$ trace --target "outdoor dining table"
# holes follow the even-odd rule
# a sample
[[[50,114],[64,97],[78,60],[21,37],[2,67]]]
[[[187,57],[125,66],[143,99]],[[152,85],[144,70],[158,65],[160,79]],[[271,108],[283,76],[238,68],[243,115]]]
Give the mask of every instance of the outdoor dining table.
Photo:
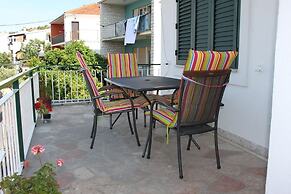
[[[113,78],[105,78],[105,81],[109,83],[110,84],[120,87],[122,89],[128,89],[141,93],[150,104],[151,104],[150,100],[147,97],[147,92],[152,91],[168,90],[173,89],[178,89],[180,85],[180,79],[170,78],[171,77],[155,76],[145,76],[143,77],[133,77]]]

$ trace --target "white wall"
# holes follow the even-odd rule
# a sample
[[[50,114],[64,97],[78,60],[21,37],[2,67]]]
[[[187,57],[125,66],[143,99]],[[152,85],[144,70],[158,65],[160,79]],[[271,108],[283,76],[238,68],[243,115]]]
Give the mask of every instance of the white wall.
[[[65,36],[65,42],[71,41],[72,31],[72,21],[80,22],[79,23],[79,39],[84,41],[86,45],[90,47],[90,49],[94,50],[99,53],[100,53],[100,16],[98,15],[94,15],[74,14],[65,14],[64,24]]]
[[[226,105],[221,112],[220,119],[220,128],[243,139],[255,145],[255,149],[259,148],[260,153],[264,152],[268,145],[271,110],[272,82],[273,74],[274,55],[276,26],[277,8],[278,0],[241,0],[241,7],[240,45],[239,62],[239,68],[237,72],[233,72],[231,78],[231,84],[227,89],[223,101]],[[183,67],[176,65],[176,58],[174,54],[176,47],[176,32],[175,28],[176,18],[176,1],[160,0],[161,4],[162,22],[161,48],[162,75],[173,77],[181,77]],[[157,36],[155,40],[159,41]],[[156,9],[155,14],[159,11]],[[168,66],[164,65],[168,62]]]
[[[39,39],[37,40],[46,41],[44,42],[49,43],[49,38],[48,34],[50,34],[50,29],[45,29],[47,30],[36,30],[29,32],[25,32],[26,35],[26,39],[25,43],[28,43],[29,41],[30,40]]]
[[[273,100],[272,117],[270,139],[269,155],[267,176],[266,191],[267,194],[291,194],[291,156],[290,152],[291,144],[291,128],[289,123],[291,116],[290,112],[291,108],[291,102],[290,104],[291,94],[290,86],[291,80],[291,55],[290,57],[291,49],[290,45],[291,39],[290,35],[291,33],[291,25],[285,25],[290,23],[291,11],[290,13],[291,5],[291,0],[280,0],[278,23],[277,39],[275,59],[274,84],[273,95]]]
[[[4,33],[0,32],[0,52],[3,53],[1,52],[6,52],[6,53],[10,52],[9,50],[8,43],[9,45],[9,41],[8,37],[9,35],[8,33]]]

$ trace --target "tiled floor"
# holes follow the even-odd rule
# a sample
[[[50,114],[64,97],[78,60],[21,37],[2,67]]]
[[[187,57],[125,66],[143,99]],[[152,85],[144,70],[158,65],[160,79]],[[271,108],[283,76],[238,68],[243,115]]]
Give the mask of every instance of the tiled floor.
[[[105,116],[98,118],[98,133],[94,149],[89,149],[90,140],[89,136],[92,126],[92,109],[90,105],[76,105],[55,107],[51,123],[43,123],[39,122],[32,139],[32,144],[44,144],[46,149],[42,160],[53,161],[59,157],[65,160],[65,165],[57,170],[57,177],[63,193],[78,194],[174,194],[207,194],[230,193],[247,194],[264,193],[266,170],[266,162],[220,139],[220,148],[222,169],[217,170],[214,152],[213,134],[206,134],[195,137],[201,147],[200,151],[193,147],[190,151],[186,150],[187,139],[183,137],[182,145],[183,149],[182,153],[184,172],[184,180],[179,180],[178,175],[175,132],[171,134],[169,146],[165,142],[165,128],[159,124],[154,131],[154,137],[151,160],[143,159],[141,155],[147,133],[147,129],[143,127],[142,119],[138,119],[138,128],[142,146],[137,148],[135,137],[130,134],[126,117],[122,117],[111,131],[109,127],[109,118]],[[28,177],[39,165],[36,159],[29,153],[30,168],[25,169],[24,174]]]

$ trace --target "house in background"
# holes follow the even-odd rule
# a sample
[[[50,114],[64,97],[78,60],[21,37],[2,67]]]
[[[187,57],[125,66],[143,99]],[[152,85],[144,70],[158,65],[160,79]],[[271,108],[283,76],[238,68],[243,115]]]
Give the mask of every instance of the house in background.
[[[8,42],[8,47],[12,55],[13,63],[16,64],[21,58],[21,52],[20,52],[23,45],[27,44],[30,40],[34,40],[36,39],[46,42],[44,43],[49,43],[50,41],[50,29],[45,29],[41,30],[37,29],[32,29],[28,30],[24,29],[24,30],[19,32],[13,33],[8,35],[8,39],[9,43]]]
[[[53,48],[63,48],[68,42],[76,40],[81,40],[85,42],[85,44],[93,50],[99,53],[100,51],[100,18],[99,11],[100,13],[100,8],[98,4],[89,4],[91,5],[86,5],[79,8],[67,11],[63,14],[51,22],[51,43]]]
[[[152,64],[152,29],[151,31],[152,25],[152,10],[152,0],[132,0],[128,1],[120,0],[99,0],[101,12],[100,11],[101,34],[101,54],[105,55],[105,57],[107,53],[116,53],[133,52],[137,54],[137,58],[138,64]],[[126,25],[126,20],[136,16],[140,16],[137,38],[135,44],[129,45],[124,46],[125,31]]]

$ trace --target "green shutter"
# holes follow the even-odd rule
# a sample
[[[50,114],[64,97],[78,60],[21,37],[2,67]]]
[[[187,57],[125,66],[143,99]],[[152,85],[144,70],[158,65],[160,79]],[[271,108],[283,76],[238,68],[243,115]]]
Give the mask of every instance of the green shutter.
[[[196,0],[195,3],[195,7],[194,11],[195,15],[195,36],[192,38],[196,38],[192,41],[194,42],[194,48],[197,50],[209,50],[208,45],[209,41],[210,25],[209,26],[210,18],[210,8],[209,10],[210,4],[210,0]]]
[[[213,49],[217,51],[223,51],[234,50],[238,51],[238,46],[239,24],[239,0],[215,0],[214,21],[214,36]],[[233,64],[233,68],[237,68],[237,61]]]
[[[192,0],[178,0],[177,23],[177,54],[178,64],[183,64],[183,63],[187,58],[189,50],[191,47],[191,22]]]

